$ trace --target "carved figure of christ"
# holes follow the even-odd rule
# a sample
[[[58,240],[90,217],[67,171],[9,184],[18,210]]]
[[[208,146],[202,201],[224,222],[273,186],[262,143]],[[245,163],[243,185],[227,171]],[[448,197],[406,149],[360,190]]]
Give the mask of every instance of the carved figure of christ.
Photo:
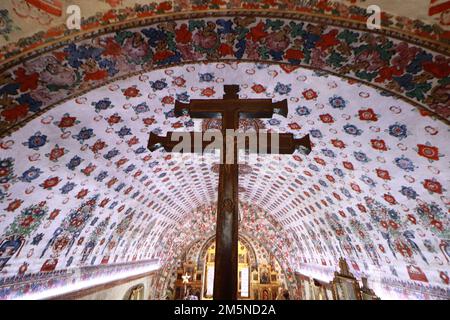
[[[208,149],[219,148],[221,152],[221,160],[219,174],[216,232],[216,243],[214,285],[213,299],[218,300],[236,300],[238,289],[238,166],[238,152],[240,148],[252,153],[263,153],[292,154],[298,149],[307,155],[311,150],[311,143],[308,135],[300,139],[295,139],[292,133],[275,134],[271,133],[244,134],[237,132],[240,118],[272,118],[274,113],[287,117],[288,108],[286,100],[274,102],[270,99],[238,99],[239,85],[225,85],[223,99],[192,99],[189,103],[175,102],[175,113],[177,117],[187,114],[192,118],[222,118],[222,128],[220,134],[209,132],[204,133],[198,132],[169,132],[164,138],[151,132],[148,145],[150,152],[162,147],[169,152],[197,152],[201,153]],[[213,136],[215,141],[210,142]]]

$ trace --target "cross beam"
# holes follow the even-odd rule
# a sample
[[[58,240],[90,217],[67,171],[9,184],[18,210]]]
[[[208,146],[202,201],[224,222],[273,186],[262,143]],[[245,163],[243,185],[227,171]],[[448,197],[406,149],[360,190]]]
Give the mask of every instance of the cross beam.
[[[293,154],[297,149],[307,154],[311,151],[311,143],[308,135],[300,139],[295,139],[292,134],[284,133],[276,135],[266,133],[258,136],[256,147],[251,147],[249,141],[239,146],[237,142],[239,136],[228,140],[223,138],[220,145],[222,160],[226,159],[224,155],[231,154],[231,161],[222,161],[220,165],[217,211],[215,269],[213,299],[218,300],[236,300],[238,289],[238,169],[237,153],[238,148],[251,152],[263,153]],[[238,99],[239,85],[225,85],[223,99],[192,99],[188,104],[176,101],[175,106],[175,116],[188,115],[192,118],[222,118],[222,137],[226,137],[227,129],[236,131],[239,127],[239,119],[246,118],[272,118],[274,113],[286,117],[288,112],[287,100],[274,102],[270,99]],[[174,135],[181,133],[169,132],[164,138],[151,133],[149,138],[148,149],[153,151],[161,147],[170,152],[177,146],[180,140],[173,141]],[[189,138],[191,142],[189,150],[184,149],[185,152],[203,152],[211,142],[202,140],[200,147],[195,145],[195,136],[203,133],[184,133],[184,138]],[[279,138],[278,148],[273,150],[271,140]],[[262,143],[263,138],[266,143]]]

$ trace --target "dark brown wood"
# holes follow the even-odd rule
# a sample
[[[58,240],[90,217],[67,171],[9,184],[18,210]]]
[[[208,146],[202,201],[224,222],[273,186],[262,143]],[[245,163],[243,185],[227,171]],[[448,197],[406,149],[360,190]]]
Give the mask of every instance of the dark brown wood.
[[[274,102],[270,99],[239,99],[238,95],[239,85],[225,85],[223,99],[193,99],[187,104],[176,101],[175,106],[175,116],[189,115],[193,118],[222,118],[222,137],[224,137],[221,147],[221,160],[219,175],[216,233],[216,245],[214,287],[213,299],[218,300],[237,300],[238,272],[238,164],[237,158],[238,147],[250,152],[265,153],[291,154],[297,150],[307,154],[311,151],[311,143],[308,135],[300,139],[295,139],[293,135],[288,133],[278,134],[279,144],[278,150],[272,150],[271,141],[276,137],[272,134],[262,134],[260,139],[256,137],[256,147],[253,151],[248,140],[238,146],[239,137],[232,137],[229,144],[225,139],[227,129],[238,130],[240,118],[272,118],[274,113],[287,116],[287,101]],[[150,133],[148,148],[152,151],[162,147],[167,151],[172,151],[180,141],[172,141],[173,132],[169,132],[165,138]],[[185,133],[185,137],[191,138],[190,150],[183,150],[187,152],[201,152],[211,143],[205,140],[195,151],[194,136],[201,133],[194,133]]]

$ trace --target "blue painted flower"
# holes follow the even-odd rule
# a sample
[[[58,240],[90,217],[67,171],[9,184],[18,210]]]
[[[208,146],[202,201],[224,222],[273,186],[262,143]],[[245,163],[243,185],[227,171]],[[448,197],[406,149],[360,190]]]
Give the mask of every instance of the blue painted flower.
[[[334,174],[335,174],[340,177],[343,177],[344,176],[344,172],[340,169],[338,168],[334,168],[333,170]]]
[[[175,116],[174,109],[169,110],[171,111],[165,112],[164,113],[166,119],[170,118],[174,118]]]
[[[361,135],[363,131],[360,129],[359,129],[354,125],[350,124],[346,124],[343,128],[346,133],[352,135],[357,136]]]
[[[189,100],[190,96],[186,91],[179,94],[176,94],[176,98],[177,100],[187,102]]]
[[[119,137],[123,139],[125,136],[130,135],[132,134],[131,129],[125,126],[123,126],[120,130],[115,132]]]
[[[409,199],[416,199],[418,195],[416,191],[410,187],[402,186],[400,193]]]
[[[144,113],[149,111],[150,110],[146,102],[143,102],[135,106],[133,106],[133,110],[134,110],[136,114]]]
[[[361,152],[356,152],[356,150],[353,154],[356,160],[362,162],[366,163],[370,161],[370,160],[365,153]]]
[[[397,157],[394,161],[397,166],[402,169],[408,172],[410,172],[414,171],[415,167],[412,161],[408,158],[406,158],[403,154],[401,157]]]
[[[191,119],[187,120],[189,121],[184,122],[184,126],[187,127],[193,127],[194,125],[194,121]]]
[[[70,169],[70,170],[74,170],[80,165],[82,161],[85,161],[78,156],[74,156],[66,165],[66,167]]]
[[[200,82],[209,82],[213,81],[215,77],[213,73],[205,73],[203,74],[199,73]]]
[[[142,182],[143,182],[149,178],[147,177],[149,176],[145,175],[141,177],[139,181]]]
[[[111,105],[112,102],[108,99],[110,98],[105,98],[101,100],[96,102],[92,102],[91,105],[95,107],[95,111],[98,113],[103,110],[114,107],[115,106]]]
[[[291,84],[283,84],[279,82],[278,82],[276,86],[275,87],[274,91],[279,94],[282,95],[286,95],[290,93],[291,91]]]
[[[43,173],[41,169],[33,166],[21,174],[23,175],[17,179],[21,180],[20,181],[29,183],[36,179]]]
[[[394,221],[399,219],[399,216],[397,212],[393,209],[389,209],[388,212],[389,217],[393,220],[394,220]]]
[[[104,156],[105,159],[110,160],[114,157],[118,155],[119,153],[119,151],[115,148],[113,148],[113,149],[107,152]]]
[[[117,203],[119,202],[115,201],[111,203],[109,207],[109,209],[113,209],[119,204]]]
[[[91,138],[96,135],[93,133],[93,129],[89,129],[85,127],[83,127],[77,135],[73,135],[72,137],[80,142],[81,144],[85,142],[85,140],[87,140]]]
[[[101,182],[108,176],[108,172],[106,171],[101,171],[95,179],[96,181]]]
[[[334,96],[329,98],[329,102],[332,107],[335,108],[339,109],[343,109],[346,107],[346,103],[348,103],[340,96],[334,95]]]
[[[28,141],[23,143],[24,146],[28,146],[29,148],[37,151],[40,147],[44,146],[47,142],[47,136],[42,134],[40,131],[38,131],[32,136],[28,139]]]
[[[320,130],[316,129],[312,129],[311,131],[310,129],[310,133],[313,138],[322,138],[323,136]]]
[[[335,154],[332,150],[328,149],[323,149],[321,150],[325,157],[326,156],[331,158],[335,158]]]
[[[340,190],[342,193],[343,194],[348,198],[352,198],[352,196],[350,192],[348,191],[349,190],[343,187],[341,187]]]
[[[76,184],[72,182],[67,182],[64,186],[59,189],[60,190],[62,194],[67,194],[75,188]]]
[[[319,172],[320,170],[317,166],[311,163],[308,165],[308,169],[309,168],[314,171]]]
[[[126,185],[125,183],[121,183],[114,189],[116,192],[120,192]]]
[[[10,157],[4,159],[0,159],[0,183],[7,183],[13,179],[14,177],[13,169],[14,165],[14,159]]]
[[[366,175],[362,175],[360,179],[362,181],[366,184],[371,187],[375,187],[376,185],[376,183],[373,179]]]
[[[140,147],[134,151],[136,155],[137,154],[141,154],[145,152],[146,152],[146,148],[145,148],[142,146]]]
[[[322,185],[324,187],[328,187],[328,185],[324,180],[320,179],[319,179],[319,181],[318,181],[320,185]]]
[[[300,106],[296,108],[296,113],[301,116],[306,116],[310,114],[311,112],[311,110],[305,106]]]
[[[7,40],[9,39],[9,35],[11,32],[13,28],[13,22],[11,18],[7,9],[4,9],[0,10],[0,35],[1,35]]]
[[[150,163],[149,164],[149,168],[151,168],[155,167],[160,163],[158,161],[154,161]]]
[[[153,91],[157,91],[162,90],[168,86],[166,82],[166,79],[162,79],[155,81],[151,81],[149,82]]]
[[[277,119],[271,118],[273,119],[268,120],[268,123],[273,126],[278,126],[280,123],[281,122]]]
[[[351,216],[355,216],[357,215],[355,210],[351,207],[348,207],[346,208],[349,213]]]
[[[129,165],[124,171],[125,173],[129,173],[133,171],[133,170],[137,167],[133,164]]]
[[[34,245],[38,245],[41,241],[42,240],[44,235],[43,233],[41,233],[37,234],[36,236],[34,236],[31,244]]]
[[[396,122],[396,123],[390,126],[389,127],[389,133],[390,135],[398,138],[401,140],[407,137],[407,129],[406,125],[402,124],[400,124]]]

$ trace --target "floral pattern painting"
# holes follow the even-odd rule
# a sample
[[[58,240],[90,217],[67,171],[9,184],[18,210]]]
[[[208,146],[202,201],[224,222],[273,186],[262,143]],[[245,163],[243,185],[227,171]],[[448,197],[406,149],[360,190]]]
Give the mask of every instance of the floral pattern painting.
[[[272,18],[244,17],[215,18],[184,20],[155,24],[144,27],[122,30],[77,42],[73,42],[22,62],[3,73],[0,82],[0,94],[2,101],[0,111],[0,135],[6,135],[55,105],[112,81],[148,70],[199,61],[249,61],[282,64],[287,71],[301,66],[337,74],[382,89],[419,107],[420,112],[434,115],[446,121],[450,116],[448,86],[450,78],[450,59],[442,53],[402,40],[382,35],[378,36],[362,31],[301,21]],[[97,111],[113,108],[115,104],[105,96],[94,102]],[[337,95],[328,97],[328,102],[334,109],[345,110],[346,102]],[[278,83],[275,93],[288,95],[291,91],[290,84]],[[162,80],[151,83],[151,90],[156,94],[169,84]],[[370,106],[358,116],[369,121],[377,119]],[[306,89],[302,94],[306,101],[317,99],[313,90]],[[215,93],[211,86],[203,88],[202,95],[208,98]],[[129,88],[124,88],[129,99],[138,93]],[[348,127],[355,134],[359,133],[358,128]],[[205,84],[208,76],[199,79]],[[145,106],[137,107],[138,112]],[[164,103],[172,103],[169,98]]]
[[[449,286],[444,277],[450,264],[447,179],[449,147],[447,125],[399,99],[361,84],[312,70],[263,64],[219,63],[193,64],[153,71],[115,82],[61,104],[30,121],[11,135],[0,140],[0,238],[1,298],[8,298],[26,293],[18,290],[18,285],[30,276],[86,266],[114,265],[156,259],[168,270],[190,242],[210,235],[213,230],[217,182],[218,155],[169,154],[161,151],[149,152],[146,148],[149,132],[163,135],[167,132],[201,130],[206,122],[184,116],[178,118],[173,114],[174,99],[221,98],[224,84],[240,84],[240,97],[288,99],[289,116],[241,123],[242,126],[277,132],[291,132],[300,137],[309,132],[314,148],[310,155],[258,156],[240,170],[240,197],[245,224],[242,229],[274,255],[295,285],[293,273],[311,270],[332,270],[341,255],[351,260],[355,274],[366,274],[382,298],[402,297],[436,299],[449,299]],[[208,211],[207,219],[196,216]],[[14,290],[9,279],[15,279]]]

